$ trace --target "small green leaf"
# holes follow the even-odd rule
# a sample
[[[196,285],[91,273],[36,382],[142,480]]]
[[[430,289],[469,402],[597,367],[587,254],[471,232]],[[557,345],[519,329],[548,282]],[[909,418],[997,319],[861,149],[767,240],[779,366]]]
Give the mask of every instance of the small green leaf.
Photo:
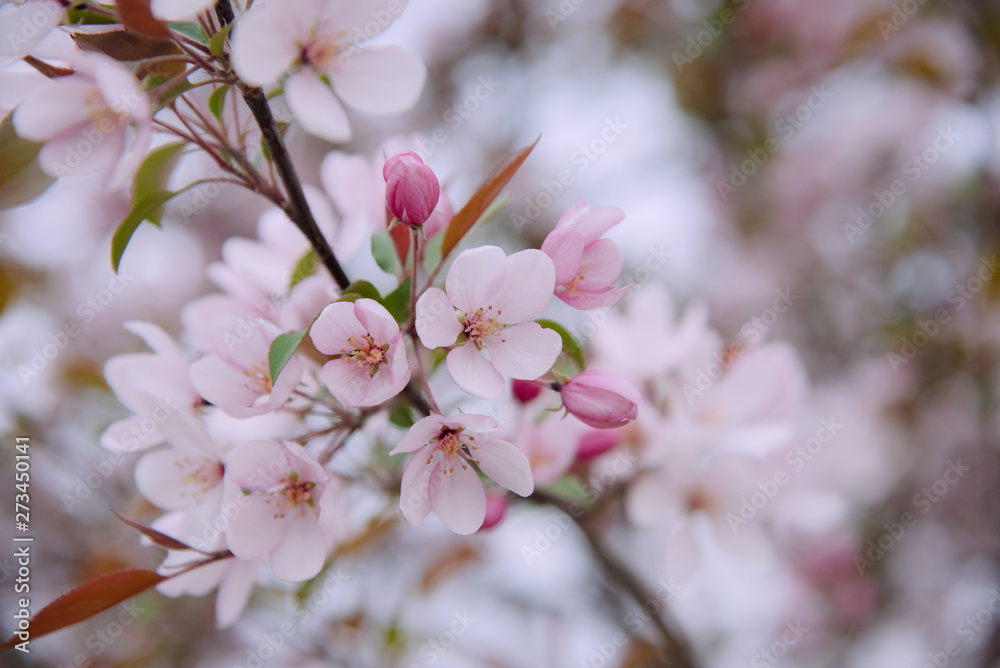
[[[396,403],[391,409],[389,415],[389,421],[394,425],[404,429],[410,428],[414,423],[413,415],[408,405],[404,403]]]
[[[395,245],[387,232],[380,231],[373,233],[371,241],[371,251],[379,267],[387,273],[394,274],[397,272],[399,266],[396,255]]]
[[[314,249],[310,248],[297,262],[293,269],[289,283],[289,291],[293,288],[300,282],[306,278],[316,273],[319,267],[319,263]]]
[[[394,290],[381,300],[382,304],[389,312],[398,323],[402,323],[406,317],[409,303],[411,288],[411,279],[407,278]]]
[[[168,23],[169,27],[174,30],[204,45],[208,45],[208,41],[200,26],[192,22],[184,21],[173,21]]]
[[[223,55],[223,49],[225,41],[234,24],[235,23],[228,23],[215,34],[214,34],[209,42],[209,49],[214,56],[218,58]]]
[[[360,298],[369,298],[381,302],[381,296],[377,288],[369,282],[364,280],[355,280],[344,290],[336,301],[342,301],[353,302]]]
[[[227,83],[216,88],[210,95],[208,101],[208,105],[211,112],[217,119],[221,119],[225,104],[226,98],[230,89]]]
[[[124,252],[138,226],[145,220],[155,217],[157,213],[168,200],[177,194],[177,192],[161,191],[146,194],[133,200],[132,208],[124,220],[120,223],[113,236],[111,248],[111,259],[113,270],[117,273]]]
[[[67,13],[67,23],[70,25],[111,25],[116,23],[116,20],[112,17],[97,13],[84,8],[76,7],[78,8],[70,8]]]
[[[428,239],[421,247],[424,254],[424,268],[430,273],[441,261],[441,249],[444,236],[441,232]]]
[[[546,319],[539,319],[535,321],[544,328],[551,329],[560,335],[563,345],[563,351],[575,364],[581,373],[585,368],[585,360],[582,346],[568,330],[557,322]]]
[[[0,163],[0,208],[7,208],[22,204],[41,194],[54,180],[42,172],[37,162],[37,157],[42,145],[21,138],[15,131],[12,120],[13,112],[9,112],[0,123],[0,155],[4,156]]]
[[[291,358],[295,352],[308,330],[303,330],[297,332],[283,333],[274,338],[271,343],[268,356],[269,372],[273,384],[276,381],[281,371]]]
[[[150,152],[143,161],[137,171],[133,182],[134,188],[134,197],[138,199],[147,194],[165,191],[168,180],[181,155],[181,150],[186,146],[186,142],[173,142],[158,147]],[[150,219],[155,223],[159,222],[159,211],[155,220]]]

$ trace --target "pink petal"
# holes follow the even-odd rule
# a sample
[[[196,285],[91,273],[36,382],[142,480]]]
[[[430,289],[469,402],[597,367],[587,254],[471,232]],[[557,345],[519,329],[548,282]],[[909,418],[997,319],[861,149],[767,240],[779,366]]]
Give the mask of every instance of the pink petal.
[[[144,455],[137,464],[135,470],[136,485],[141,494],[154,505],[165,510],[179,510],[192,505],[193,500],[187,479],[190,474],[198,469],[198,461],[191,461],[185,452],[172,448],[165,448]]]
[[[367,333],[372,335],[376,342],[382,344],[394,342],[400,335],[399,326],[385,307],[371,299],[364,298],[354,301],[354,313],[360,323]]]
[[[355,314],[354,304],[347,302],[334,302],[324,308],[310,329],[310,337],[318,350],[326,355],[333,355],[353,348],[348,339],[354,337],[363,337],[365,332]]]
[[[555,296],[567,304],[579,310],[587,310],[609,306],[616,303],[629,292],[632,286],[621,286],[583,292],[578,291],[574,294],[567,290],[559,289],[555,291]]]
[[[555,284],[564,284],[574,279],[578,274],[584,250],[583,238],[574,230],[567,228],[556,228],[546,237],[540,249],[552,259],[555,269]]]
[[[585,248],[581,262],[581,272],[585,276],[575,285],[582,291],[605,288],[611,285],[620,275],[622,267],[622,257],[619,245],[611,239],[598,239]]]
[[[326,541],[315,514],[311,510],[302,509],[287,519],[287,528],[284,536],[276,547],[269,553],[269,565],[278,578],[293,582],[300,582],[312,578],[321,570],[326,558]]]
[[[297,357],[293,357],[288,360],[285,366],[280,372],[277,379],[273,381],[268,404],[271,410],[277,410],[285,404],[298,386],[303,374],[305,366],[302,360]]]
[[[536,323],[529,322],[505,329],[499,334],[489,337],[487,345],[491,361],[498,371],[506,377],[527,380],[538,378],[549,371],[562,350],[562,339],[555,331],[543,328]]]
[[[400,113],[412,109],[421,95],[426,77],[426,67],[420,58],[399,47],[362,48],[345,60],[338,63],[336,71],[329,73],[336,93],[350,106],[365,113],[382,114]]]
[[[585,244],[590,244],[624,219],[624,211],[615,207],[601,207],[589,208],[586,203],[582,203],[566,211],[556,227],[564,227],[576,230],[582,237]]]
[[[193,363],[190,368],[192,384],[203,398],[211,403],[221,407],[251,407],[260,394],[247,386],[247,375],[241,370],[215,355],[209,355]]]
[[[432,439],[440,435],[441,429],[445,422],[442,416],[434,414],[423,418],[410,427],[407,433],[390,453],[392,455],[401,453],[412,452],[424,446]]]
[[[334,143],[342,143],[350,140],[352,135],[349,119],[340,102],[326,84],[310,69],[306,68],[288,78],[285,84],[285,95],[288,106],[295,118],[309,134]]]
[[[503,250],[495,246],[483,246],[464,251],[456,258],[448,272],[446,280],[446,292],[453,305],[462,313],[473,312],[479,308],[484,308],[503,286],[507,260]]]
[[[462,390],[479,398],[491,400],[496,399],[503,395],[505,388],[504,380],[502,376],[490,361],[470,343],[454,348],[446,357],[446,365],[454,381]]]
[[[144,421],[149,419],[141,415],[136,415],[113,423],[107,427],[100,437],[100,445],[108,450],[126,452],[135,452],[144,450],[163,442],[164,436],[158,426],[151,431],[144,429]]]
[[[469,535],[478,530],[485,520],[486,502],[484,488],[478,476],[471,466],[464,464],[459,460],[448,474],[443,473],[444,461],[439,462],[433,471],[430,492],[431,507],[445,526],[452,531],[461,535]]]
[[[403,342],[401,340],[390,348],[386,364],[380,366],[374,378],[370,381],[365,405],[374,406],[381,404],[401,392],[410,380],[411,375],[407,361]]]
[[[168,21],[183,20],[194,18],[196,14],[211,8],[215,4],[214,0],[152,0],[150,7],[153,13],[157,18]]]
[[[505,280],[499,295],[491,297],[493,306],[502,311],[501,323],[518,323],[530,320],[538,316],[545,308],[549,302],[555,287],[555,269],[552,260],[542,251],[530,249],[513,254],[507,258],[505,268]]]
[[[253,559],[267,554],[273,550],[284,537],[287,521],[275,515],[274,499],[266,499],[262,494],[251,494],[244,499],[237,515],[232,519],[226,532],[227,546],[237,557],[244,559]],[[233,495],[226,495],[233,500],[242,493],[238,491]]]
[[[155,354],[184,359],[182,354],[174,339],[159,326],[151,322],[133,320],[122,323],[124,328],[142,339]]]
[[[417,300],[415,325],[417,333],[423,345],[431,349],[453,345],[463,328],[456,315],[455,309],[445,292],[433,287],[426,290]]]
[[[404,470],[401,484],[400,501],[400,509],[405,518],[414,526],[419,526],[431,511],[430,490],[430,478],[436,467],[432,459],[436,446],[432,445],[416,451],[411,457]]]
[[[38,158],[43,170],[53,176],[86,176],[111,167],[121,158],[125,145],[125,131],[123,126],[115,125],[110,133],[104,133],[94,129],[90,124],[83,127],[77,126],[50,138],[40,151]]]
[[[499,424],[495,419],[487,415],[483,415],[460,413],[444,420],[444,423],[453,428],[461,428],[479,432],[493,431],[499,428]]]
[[[524,497],[528,496],[534,491],[534,483],[530,465],[525,455],[512,444],[496,438],[484,438],[482,443],[478,437],[475,442],[479,448],[471,451],[483,473],[500,485]]]
[[[229,627],[239,618],[246,606],[256,581],[258,568],[256,562],[237,559],[232,559],[226,562],[227,567],[219,585],[216,601],[216,620],[217,628],[223,629]]]
[[[18,135],[31,141],[44,142],[70,128],[79,126],[90,128],[92,121],[88,109],[82,102],[87,96],[100,95],[95,84],[83,76],[73,76],[46,81],[34,90],[13,112],[13,124]]]
[[[295,40],[294,29],[288,30],[291,26],[276,25],[272,16],[274,12],[265,10],[266,5],[261,5],[243,14],[233,31],[231,56],[233,68],[244,82],[256,86],[270,86],[276,83],[281,75],[289,69],[300,54],[300,49]]]
[[[229,452],[226,458],[226,478],[241,490],[262,491],[273,487],[278,484],[291,469],[293,459],[277,441],[259,439],[245,442]]]
[[[329,360],[322,368],[319,375],[323,382],[340,402],[352,406],[368,406],[368,388],[371,381],[368,374],[356,363],[345,358]],[[378,373],[382,373],[381,367]]]

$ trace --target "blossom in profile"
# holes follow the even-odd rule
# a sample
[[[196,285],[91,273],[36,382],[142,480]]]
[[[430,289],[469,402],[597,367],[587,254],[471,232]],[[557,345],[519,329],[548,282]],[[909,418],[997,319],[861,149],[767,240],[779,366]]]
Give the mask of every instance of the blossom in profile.
[[[499,425],[491,418],[483,415],[461,414],[447,418],[434,414],[415,423],[390,454],[414,452],[403,473],[400,503],[401,512],[411,524],[418,527],[432,510],[447,528],[458,534],[472,534],[484,524],[488,506],[484,488],[473,464],[494,482],[522,496],[530,496],[535,486],[527,458],[513,444],[490,435]]]
[[[408,383],[410,376],[403,339],[398,325],[384,306],[371,299],[362,298],[352,302],[335,302],[325,307],[311,328],[310,335],[317,349],[324,354],[334,356],[320,370],[320,378],[340,402],[353,406],[376,406],[398,394]]]
[[[434,172],[413,152],[408,152],[391,157],[383,166],[383,176],[386,182],[386,206],[395,218],[406,225],[417,226],[423,225],[430,217],[440,197],[440,184]]]
[[[585,424],[600,429],[609,429],[623,426],[637,417],[639,405],[644,402],[641,392],[629,381],[618,374],[602,370],[587,370],[570,379],[561,387],[561,395],[567,410]]]
[[[456,258],[447,275],[445,291],[431,287],[421,295],[416,304],[416,330],[423,345],[428,348],[454,346],[447,356],[447,368],[458,386],[470,394],[485,399],[498,399],[505,390],[504,377],[526,380],[536,379],[549,371],[562,349],[561,337],[556,332],[529,321],[539,315],[549,302],[554,286],[555,274],[552,262],[541,250],[526,250],[508,256],[496,246],[484,246],[464,251]]]
[[[400,113],[412,108],[421,94],[426,76],[426,66],[416,56],[398,47],[370,47],[361,45],[389,25],[371,21],[373,2],[331,2],[327,0],[259,0],[237,21],[232,40],[232,60],[235,71],[245,82],[255,86],[272,87],[282,81],[288,106],[295,118],[311,134],[335,143],[351,139],[351,128],[343,103],[363,113],[378,114]]]

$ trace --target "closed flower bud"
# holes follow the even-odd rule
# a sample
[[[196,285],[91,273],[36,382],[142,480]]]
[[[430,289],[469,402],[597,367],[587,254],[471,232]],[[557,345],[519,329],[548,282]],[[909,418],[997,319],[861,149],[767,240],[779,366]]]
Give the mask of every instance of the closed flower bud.
[[[440,185],[434,172],[413,152],[406,152],[390,158],[383,167],[383,176],[386,182],[386,205],[393,216],[405,224],[413,226],[423,225],[433,213],[440,196]]]
[[[601,429],[621,427],[637,417],[637,409],[644,401],[638,389],[621,375],[601,370],[588,370],[574,377],[564,384],[561,389],[562,399],[568,411],[587,425]]]

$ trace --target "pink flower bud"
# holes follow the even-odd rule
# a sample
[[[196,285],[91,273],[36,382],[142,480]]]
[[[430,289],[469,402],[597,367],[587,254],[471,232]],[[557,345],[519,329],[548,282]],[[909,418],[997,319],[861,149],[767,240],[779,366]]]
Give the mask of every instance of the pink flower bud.
[[[514,379],[512,382],[512,391],[513,395],[517,401],[524,404],[528,403],[537,397],[541,391],[541,387],[532,381]]]
[[[636,418],[638,406],[644,402],[641,394],[635,386],[623,377],[611,372],[600,370],[588,370],[574,377],[564,384],[561,390],[562,399],[568,411],[584,423],[595,428],[604,429],[619,427]]]
[[[614,448],[619,442],[623,433],[619,431],[600,429],[602,430],[589,430],[582,435],[579,443],[576,458],[576,462],[583,462],[594,458]]]
[[[433,171],[423,163],[419,156],[412,152],[407,152],[395,156],[386,161],[383,168],[383,176],[386,182],[386,205],[393,216],[405,224],[416,226],[423,225],[432,214],[440,196],[440,186],[437,178]]]
[[[482,525],[479,530],[480,531],[491,529],[500,523],[505,516],[508,505],[505,494],[488,493],[486,496],[486,514]]]

